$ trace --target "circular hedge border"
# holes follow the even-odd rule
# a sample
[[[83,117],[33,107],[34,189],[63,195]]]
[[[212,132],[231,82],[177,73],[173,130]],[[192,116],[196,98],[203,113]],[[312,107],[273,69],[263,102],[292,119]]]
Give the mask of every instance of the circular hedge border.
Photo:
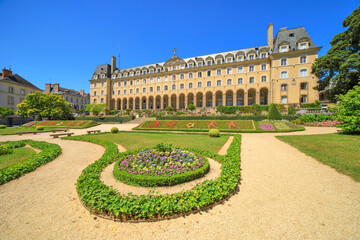
[[[208,151],[193,149],[185,149],[211,158],[222,164],[220,176],[213,180],[207,180],[197,185],[192,189],[172,194],[156,195],[151,191],[146,195],[132,195],[134,194],[123,195],[111,187],[104,184],[100,179],[100,175],[104,168],[117,160],[119,156],[123,158],[134,152],[130,151],[119,154],[117,146],[110,141],[96,139],[86,136],[74,136],[65,138],[65,139],[86,141],[101,145],[105,147],[105,152],[101,158],[84,169],[77,181],[77,185],[76,189],[81,202],[91,213],[103,218],[110,219],[117,221],[128,221],[132,222],[147,221],[155,221],[178,217],[191,213],[200,211],[221,202],[230,196],[235,192],[240,181],[240,151],[241,135],[235,135],[225,157]]]
[[[170,176],[158,176],[142,175],[132,174],[126,171],[119,168],[120,162],[126,157],[122,157],[115,163],[113,173],[114,177],[118,180],[127,184],[135,186],[151,187],[162,186],[171,186],[191,181],[204,176],[205,174],[209,172],[210,168],[209,162],[206,157],[202,156],[205,162],[201,167],[192,171],[184,172],[186,173],[177,174]],[[136,154],[140,152],[149,149],[141,149],[132,153]]]
[[[0,170],[0,185],[10,181],[19,177],[29,172],[33,171],[37,168],[55,159],[59,155],[61,154],[61,149],[59,145],[42,141],[24,140],[18,141],[11,141],[0,143],[3,144],[8,144],[14,148],[26,146],[24,145],[28,143],[31,147],[42,150],[42,151],[34,155],[22,162],[14,164],[4,169]]]

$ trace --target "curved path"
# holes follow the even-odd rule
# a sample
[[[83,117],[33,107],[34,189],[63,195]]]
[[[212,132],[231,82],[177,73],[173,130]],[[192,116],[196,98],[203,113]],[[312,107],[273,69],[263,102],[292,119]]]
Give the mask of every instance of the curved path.
[[[274,134],[242,134],[242,182],[240,192],[230,198],[225,204],[216,206],[208,211],[180,218],[152,223],[122,223],[96,218],[88,213],[78,200],[74,184],[83,169],[102,155],[104,149],[100,146],[89,143],[50,139],[47,134],[31,136],[0,136],[0,141],[24,139],[44,140],[59,144],[64,152],[57,159],[22,177],[0,186],[0,239],[360,239],[360,184],[309,157],[290,146],[276,139]],[[337,130],[333,128],[307,128],[306,132],[285,133],[294,135],[330,133]],[[120,128],[125,127],[124,123]]]

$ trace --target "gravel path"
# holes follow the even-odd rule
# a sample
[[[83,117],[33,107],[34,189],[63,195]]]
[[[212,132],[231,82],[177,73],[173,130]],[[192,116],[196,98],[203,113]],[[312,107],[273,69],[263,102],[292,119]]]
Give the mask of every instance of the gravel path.
[[[96,218],[88,213],[78,200],[74,184],[83,169],[102,155],[105,150],[100,146],[89,143],[52,139],[46,134],[26,136],[0,136],[0,141],[26,139],[42,140],[59,144],[64,152],[57,159],[22,177],[0,186],[0,239],[360,239],[360,184],[311,158],[275,138],[275,134],[242,134],[242,182],[239,192],[222,205],[218,205],[208,211],[181,218],[152,223],[122,223]],[[312,127],[303,132],[287,133],[293,135],[331,133],[337,130],[333,128],[318,128]],[[123,123],[119,128],[132,128]],[[106,129],[110,129],[112,125],[106,125]]]

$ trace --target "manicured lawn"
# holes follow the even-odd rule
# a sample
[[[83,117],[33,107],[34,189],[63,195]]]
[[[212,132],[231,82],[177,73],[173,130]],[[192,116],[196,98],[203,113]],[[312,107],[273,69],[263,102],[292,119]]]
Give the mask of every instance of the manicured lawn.
[[[27,147],[23,147],[21,148],[16,148],[13,153],[0,156],[0,170],[8,167],[11,165],[21,162],[27,159],[31,156],[37,153],[32,149]]]
[[[277,136],[277,138],[291,145],[308,155],[329,166],[334,168],[338,171],[349,176],[355,180],[360,182],[360,136],[337,134],[325,134],[321,135],[285,136]]]
[[[162,143],[173,144],[173,146],[182,148],[186,147],[195,148],[203,150],[208,150],[215,153],[224,145],[227,140],[229,136],[222,136],[218,138],[211,138],[207,135],[199,134],[186,134],[164,133],[165,134],[157,133],[139,133],[121,132],[116,134],[110,134],[88,135],[86,136],[89,137],[99,139],[112,141],[118,143],[122,145],[128,150],[136,150],[134,149],[153,147],[157,145],[155,144]]]

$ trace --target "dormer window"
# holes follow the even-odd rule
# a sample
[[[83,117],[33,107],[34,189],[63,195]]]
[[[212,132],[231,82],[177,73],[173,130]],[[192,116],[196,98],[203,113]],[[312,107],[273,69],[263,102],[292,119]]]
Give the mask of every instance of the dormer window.
[[[115,79],[116,77],[116,75],[113,75],[112,78]]]
[[[104,75],[103,73],[102,78],[105,78],[105,74]]]
[[[194,65],[190,63],[189,66],[189,68],[192,68],[193,66]]]
[[[137,75],[140,75],[140,72],[138,70]]]
[[[254,55],[250,55],[249,58],[249,60],[254,60]]]
[[[238,61],[243,61],[243,56],[238,56]]]
[[[202,65],[202,63],[200,62],[198,62],[198,67],[201,67]]]
[[[130,76],[133,76],[135,74],[132,72],[131,71]]]
[[[231,63],[231,58],[227,58],[227,63]]]
[[[211,61],[208,61],[207,64],[209,67],[211,65]]]
[[[181,69],[184,69],[185,67],[185,65],[181,65]]]
[[[146,79],[143,79],[143,84],[146,84]]]
[[[174,65],[173,70],[173,71],[177,69],[176,68]]]
[[[139,84],[139,80],[136,80],[136,84],[138,85]]]
[[[150,73],[153,73],[153,70],[150,70]]]
[[[302,50],[306,49],[307,45],[306,43],[301,43],[300,46],[300,50]]]
[[[222,61],[221,60],[217,60],[217,64],[221,64]]]
[[[262,53],[261,56],[261,58],[266,58],[266,53]]]
[[[280,52],[286,52],[287,50],[287,46],[282,46],[280,50]]]
[[[95,74],[94,79],[98,79],[98,76],[96,75]]]

